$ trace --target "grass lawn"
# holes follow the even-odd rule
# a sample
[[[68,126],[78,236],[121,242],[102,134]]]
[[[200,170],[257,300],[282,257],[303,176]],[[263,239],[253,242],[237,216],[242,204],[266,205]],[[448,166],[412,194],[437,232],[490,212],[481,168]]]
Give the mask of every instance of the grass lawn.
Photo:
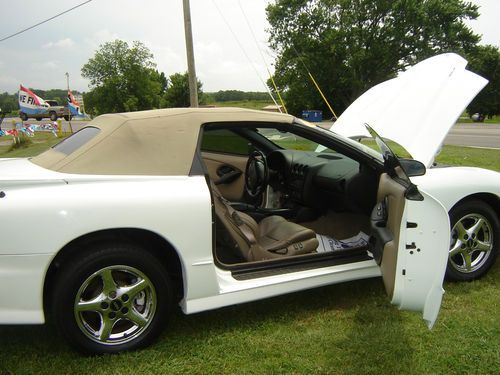
[[[32,142],[26,147],[22,147],[11,151],[8,150],[11,148],[12,141],[12,137],[10,136],[1,137],[0,140],[3,143],[0,143],[0,158],[9,158],[22,157],[35,156],[51,147],[56,144],[69,135],[69,133],[62,133],[62,137],[56,137],[50,132],[36,132],[34,137],[25,137]]]
[[[265,100],[246,100],[242,101],[232,101],[218,102],[210,103],[215,105],[218,107],[236,107],[243,108],[260,110],[264,107],[268,105],[272,105],[275,104],[271,101]]]
[[[0,326],[0,374],[168,374],[172,373],[217,374],[420,374],[494,374],[500,367],[500,267],[498,262],[488,275],[481,280],[468,283],[445,283],[446,292],[439,317],[433,330],[429,331],[418,314],[399,311],[390,305],[381,280],[377,278],[335,285],[188,316],[175,310],[169,325],[154,345],[141,351],[111,356],[85,357],[72,350],[58,334],[50,323],[43,326]],[[442,162],[478,166],[500,170],[500,151],[445,146],[438,159]],[[24,157],[32,154],[40,147],[36,144],[22,151]],[[11,153],[6,154],[5,146],[0,146],[0,157],[11,157]],[[55,140],[49,139],[46,148]]]

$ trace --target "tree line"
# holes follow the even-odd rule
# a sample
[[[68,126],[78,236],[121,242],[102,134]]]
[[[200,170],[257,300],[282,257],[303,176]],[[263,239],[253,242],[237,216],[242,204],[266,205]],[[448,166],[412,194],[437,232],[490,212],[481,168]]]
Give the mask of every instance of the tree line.
[[[491,81],[467,108],[470,115],[477,112],[491,116],[500,113],[500,49],[496,46],[479,44],[480,38],[464,22],[479,17],[478,6],[464,0],[434,0],[430,1],[412,0],[276,0],[268,5],[266,10],[270,28],[270,46],[276,54],[274,79],[290,113],[298,115],[305,109],[319,109],[328,114],[328,109],[310,78],[310,74],[314,77],[338,115],[362,93],[380,82],[392,78],[408,67],[428,57],[445,52],[458,52],[470,62],[468,68]],[[120,39],[103,44],[81,69],[82,76],[90,81],[88,92],[84,93],[85,108],[88,113],[95,115],[104,113],[133,111],[157,108],[189,106],[188,73],[175,73],[167,77],[163,72],[158,71],[152,53],[143,43],[136,41],[130,45]],[[227,90],[204,94],[202,82],[198,81],[198,95],[201,103],[249,100],[268,100],[267,94],[262,92],[244,92],[237,90]],[[0,95],[0,108],[17,108],[17,97],[5,93]],[[66,96],[65,90],[34,90],[46,99],[61,99]]]
[[[428,57],[445,52],[455,52],[463,56],[470,62],[468,68],[488,79],[490,83],[468,108],[469,113],[479,112],[491,115],[500,113],[500,53],[498,47],[479,45],[480,37],[467,26],[465,20],[475,20],[479,15],[478,6],[468,1],[456,0],[434,0],[430,1],[412,0],[389,1],[385,0],[276,0],[268,5],[266,10],[270,28],[270,45],[276,54],[274,79],[283,95],[288,109],[295,114],[306,108],[330,112],[308,76],[310,72],[331,102],[336,113],[340,114],[356,98],[371,87],[383,81],[394,77],[404,69]]]

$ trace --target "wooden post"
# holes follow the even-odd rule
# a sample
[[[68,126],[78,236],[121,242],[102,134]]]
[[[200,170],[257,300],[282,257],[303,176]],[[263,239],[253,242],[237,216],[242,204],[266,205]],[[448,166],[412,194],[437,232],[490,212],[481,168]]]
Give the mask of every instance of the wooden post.
[[[190,96],[190,107],[198,107],[197,79],[196,77],[194,56],[193,43],[192,31],[191,22],[190,7],[189,0],[183,0],[184,16],[184,24],[185,32],[186,46],[188,69],[189,84]]]

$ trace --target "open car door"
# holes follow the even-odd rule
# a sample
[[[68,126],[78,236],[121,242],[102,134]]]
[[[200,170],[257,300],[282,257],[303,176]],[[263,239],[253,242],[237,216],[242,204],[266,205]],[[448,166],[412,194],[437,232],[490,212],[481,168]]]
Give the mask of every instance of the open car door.
[[[371,242],[374,258],[380,266],[384,284],[392,303],[400,309],[422,312],[428,327],[432,327],[438,315],[444,291],[442,287],[448,256],[450,230],[448,214],[441,203],[412,184],[405,171],[392,151],[371,128],[366,126],[383,152],[386,172],[381,175],[377,195],[377,203],[371,215],[372,236]]]

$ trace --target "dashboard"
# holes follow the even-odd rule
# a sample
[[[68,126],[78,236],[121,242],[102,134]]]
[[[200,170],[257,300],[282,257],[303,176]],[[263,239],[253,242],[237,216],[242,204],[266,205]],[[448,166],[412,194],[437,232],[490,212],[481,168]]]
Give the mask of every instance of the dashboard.
[[[345,210],[357,212],[370,212],[375,202],[379,173],[373,169],[339,153],[328,152],[318,153],[310,151],[286,150],[274,150],[267,155],[267,161],[270,171],[270,179],[269,183],[274,190],[282,194],[283,206],[298,205],[309,207],[321,210],[332,209],[339,211]]]

